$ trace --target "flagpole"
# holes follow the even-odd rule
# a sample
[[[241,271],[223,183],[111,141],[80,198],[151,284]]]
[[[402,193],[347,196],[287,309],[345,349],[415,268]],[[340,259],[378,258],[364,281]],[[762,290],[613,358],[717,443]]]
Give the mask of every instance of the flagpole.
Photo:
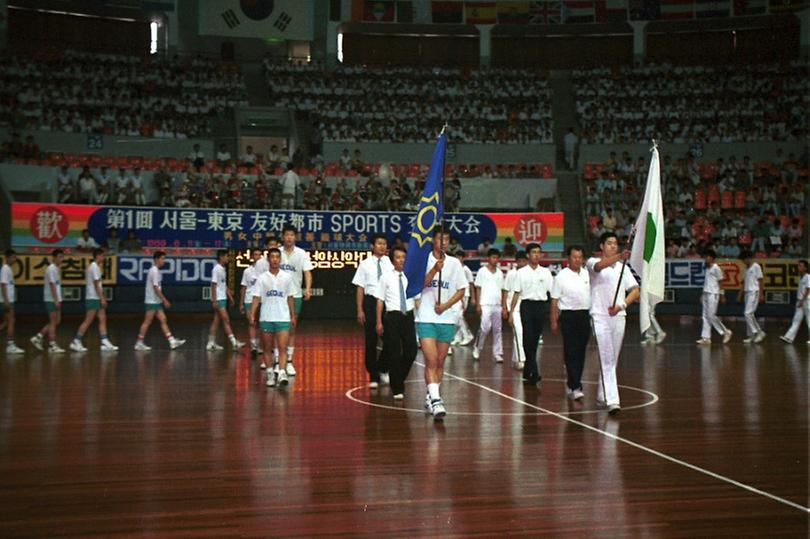
[[[445,142],[444,149],[444,153],[442,159],[441,181],[440,183],[442,191],[441,198],[444,207],[444,187],[447,145]],[[440,268],[438,275],[438,292],[437,305],[441,305],[442,275],[442,271]],[[442,218],[439,224],[439,233],[443,239],[444,227],[444,219]],[[445,122],[440,133],[440,137],[445,134],[449,124]],[[441,243],[440,241],[441,260],[444,260],[445,254]],[[442,217],[446,208],[445,208],[443,207],[442,210]]]

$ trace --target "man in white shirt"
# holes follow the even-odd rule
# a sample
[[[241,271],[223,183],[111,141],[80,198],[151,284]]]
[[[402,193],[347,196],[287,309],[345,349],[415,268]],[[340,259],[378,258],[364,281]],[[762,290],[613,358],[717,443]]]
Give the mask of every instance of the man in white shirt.
[[[514,309],[511,308],[517,271],[523,267],[528,263],[526,252],[521,250],[516,255],[516,266],[508,271],[505,278],[502,294],[503,307],[506,312],[513,331],[513,342],[512,365],[514,369],[523,370],[525,363],[525,352],[522,345],[523,333],[520,315],[520,301],[519,299]]]
[[[269,271],[269,262],[267,254],[270,249],[280,248],[280,244],[278,240],[275,236],[270,236],[265,239],[264,252],[265,253],[255,264],[255,272],[257,277],[266,272]]]
[[[291,274],[293,284],[295,312],[296,316],[300,315],[303,301],[309,301],[311,297],[312,283],[312,271],[314,267],[310,259],[310,254],[295,245],[299,231],[294,226],[288,225],[283,228],[282,235],[283,248],[281,250],[281,270]],[[289,376],[296,376],[296,371],[293,365],[293,357],[294,353],[296,324],[290,328],[289,344],[287,351],[287,362],[286,371]]]
[[[576,163],[575,157],[577,145],[579,140],[572,126],[564,137],[565,154],[566,160],[569,170],[574,170]]]
[[[81,342],[83,337],[98,314],[101,351],[117,351],[118,347],[111,343],[107,333],[106,314],[107,302],[102,289],[102,274],[101,270],[105,256],[105,250],[96,247],[92,254],[93,258],[86,270],[86,278],[85,301],[86,315],[70,345],[71,351],[82,352],[88,351]]]
[[[807,260],[800,260],[798,263],[798,272],[799,282],[797,292],[795,313],[790,328],[780,339],[789,344],[793,344],[804,317],[808,330],[808,339],[807,343],[810,344],[810,301],[808,297],[810,293],[810,266]]]
[[[584,257],[583,247],[571,245],[567,250],[568,265],[555,276],[551,292],[550,316],[552,333],[557,334],[559,329],[562,330],[564,358],[567,377],[567,394],[570,399],[581,401],[584,397],[581,381],[587,346],[591,330],[590,308],[591,304],[590,278],[589,271],[583,267]]]
[[[162,251],[156,251],[153,256],[153,264],[147,274],[145,285],[145,317],[140,329],[134,349],[138,351],[148,351],[152,349],[144,341],[145,336],[155,317],[157,317],[164,335],[169,343],[171,349],[173,350],[185,343],[185,339],[178,339],[173,336],[169,328],[167,319],[164,310],[170,308],[171,304],[162,291],[162,277],[160,269],[165,264],[166,253]]]
[[[16,252],[10,249],[5,251],[4,262],[0,270],[0,301],[2,305],[0,308],[4,314],[4,319],[2,324],[0,324],[0,330],[6,327],[7,335],[6,351],[7,355],[16,355],[24,353],[24,350],[16,345],[14,338],[16,321],[15,310],[16,292],[12,267],[16,262]]]
[[[549,293],[553,284],[553,277],[549,269],[539,265],[542,254],[540,245],[536,243],[530,243],[526,248],[529,264],[518,271],[515,278],[514,291],[510,311],[514,312],[520,300],[520,317],[522,322],[523,334],[522,346],[524,350],[525,360],[522,377],[524,382],[536,387],[540,382],[541,378],[537,357],[537,351],[544,320],[544,315]],[[514,323],[514,315],[510,315],[510,323]]]
[[[479,270],[475,278],[474,284],[477,298],[476,311],[481,321],[479,332],[472,353],[474,360],[479,358],[488,334],[492,331],[492,353],[496,363],[503,363],[502,317],[507,316],[502,304],[502,292],[504,280],[503,274],[499,266],[500,260],[500,250],[491,247],[488,252],[486,263]]]
[[[291,330],[297,325],[297,316],[294,299],[295,287],[293,275],[281,269],[282,254],[278,248],[272,248],[267,253],[269,269],[260,275],[254,289],[249,321],[255,324],[258,316],[258,325],[262,335],[262,346],[267,357],[273,347],[278,350],[280,366],[277,375],[273,368],[266,368],[266,386],[271,387],[276,385],[285,386],[289,383],[287,368],[288,354],[288,340]]]
[[[211,299],[214,315],[210,326],[206,351],[219,351],[225,349],[215,341],[220,322],[230,343],[235,350],[242,347],[245,343],[237,340],[234,336],[228,312],[228,304],[234,305],[233,293],[227,283],[227,276],[225,266],[228,262],[229,255],[227,250],[217,250],[217,263],[212,270],[211,285]]]
[[[292,163],[287,163],[287,171],[281,176],[280,181],[282,192],[282,209],[292,209],[294,208],[297,189],[300,183],[300,178],[294,170],[294,167]]]
[[[427,260],[425,277],[420,301],[416,311],[417,332],[426,364],[424,373],[427,390],[425,410],[433,416],[435,421],[441,421],[446,414],[446,408],[440,394],[440,387],[444,370],[444,364],[461,310],[460,302],[468,285],[461,264],[456,258],[446,255],[446,250],[449,243],[449,232],[439,231],[434,233],[432,240],[433,249]]]
[[[744,300],[744,316],[746,323],[747,337],[742,342],[746,344],[757,343],[762,342],[766,336],[759,325],[756,316],[756,311],[759,304],[764,301],[764,296],[763,273],[760,265],[754,261],[752,252],[748,250],[744,250],[741,254],[740,258],[747,268],[745,272],[743,287],[738,293],[737,298],[738,302]]]
[[[451,348],[447,351],[450,356],[453,352],[452,346],[458,345],[465,346],[469,344],[474,340],[474,336],[470,329],[465,317],[466,312],[470,301],[475,305],[475,294],[474,279],[471,269],[463,262],[467,255],[462,249],[453,255],[458,259],[462,266],[463,271],[468,284],[461,306],[461,314],[456,329],[454,339],[451,343]]]
[[[374,292],[377,301],[375,313],[375,330],[383,339],[389,367],[391,391],[395,400],[404,400],[404,385],[417,352],[414,316],[414,300],[406,297],[408,283],[407,276],[403,273],[406,251],[403,246],[396,246],[391,249],[390,257],[393,264],[392,270],[382,275]]]
[[[593,329],[598,348],[600,365],[599,385],[597,391],[597,404],[607,407],[608,413],[615,414],[621,410],[616,371],[625,329],[626,307],[639,298],[639,287],[629,268],[621,263],[629,258],[630,252],[626,250],[619,253],[617,236],[611,232],[605,232],[600,239],[602,258],[593,257],[588,260],[586,266],[588,270],[591,283],[591,305],[590,312],[593,322]]]
[[[89,230],[87,229],[82,230],[82,235],[77,241],[77,250],[83,252],[92,252],[99,247],[98,243],[89,234]]]
[[[251,250],[251,258],[250,265],[244,269],[240,285],[240,312],[249,319],[249,315],[252,304],[255,285],[259,276],[256,272],[256,264],[262,257],[262,251],[258,249]],[[258,354],[263,352],[259,345],[255,323],[249,323],[249,338],[251,346],[251,353]]]
[[[702,316],[703,322],[701,336],[696,342],[700,345],[711,345],[711,329],[714,328],[716,332],[723,336],[723,343],[729,343],[733,333],[724,326],[717,315],[718,303],[726,301],[721,286],[723,275],[722,269],[715,264],[716,254],[714,250],[708,249],[705,254],[705,269],[704,286],[702,296]]]
[[[385,354],[385,348],[378,354],[378,334],[376,330],[377,290],[379,283],[384,275],[393,269],[390,258],[385,255],[388,248],[387,237],[382,234],[375,234],[371,239],[372,255],[360,262],[352,281],[356,288],[355,300],[358,323],[364,328],[365,350],[364,360],[366,369],[370,379],[370,388],[374,389],[378,387],[380,383],[385,384],[390,383],[389,376],[389,361]]]
[[[56,330],[61,321],[61,304],[62,300],[61,287],[61,264],[65,256],[61,249],[55,249],[52,253],[52,259],[45,271],[43,287],[43,297],[49,321],[31,340],[32,344],[39,350],[44,350],[44,343],[51,342],[48,349],[49,353],[61,353],[66,352],[56,343]]]

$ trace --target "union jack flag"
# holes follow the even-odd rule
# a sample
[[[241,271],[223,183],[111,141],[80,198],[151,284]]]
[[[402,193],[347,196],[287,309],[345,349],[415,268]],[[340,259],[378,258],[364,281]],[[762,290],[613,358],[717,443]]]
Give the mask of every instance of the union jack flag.
[[[530,24],[562,24],[562,1],[534,1],[530,3],[529,11],[530,13]]]

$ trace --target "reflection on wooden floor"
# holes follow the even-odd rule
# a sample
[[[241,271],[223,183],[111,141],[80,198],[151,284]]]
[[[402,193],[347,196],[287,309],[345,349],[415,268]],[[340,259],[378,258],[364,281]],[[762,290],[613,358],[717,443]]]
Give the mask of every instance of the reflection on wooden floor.
[[[521,386],[516,370],[493,363],[487,351],[474,363],[469,348],[461,348],[448,360],[442,391],[450,413],[443,424],[435,424],[420,411],[424,393],[419,365],[412,371],[405,402],[395,405],[386,387],[370,394],[362,364],[362,335],[351,322],[302,321],[295,363],[299,373],[287,390],[265,388],[257,362],[246,355],[204,351],[206,325],[201,316],[172,316],[173,333],[190,341],[173,353],[152,333],[153,352],[132,352],[138,319],[117,320],[110,337],[121,346],[121,352],[0,357],[0,513],[2,536],[99,535],[310,535],[427,536],[483,534],[678,537],[718,535],[808,537],[808,473],[808,345],[786,346],[778,342],[776,326],[764,344],[696,347],[697,320],[664,319],[669,339],[657,347],[640,347],[635,319],[630,322],[619,372],[624,410],[616,419],[594,409],[595,386],[587,384],[585,404],[573,406],[565,400],[560,338],[546,333],[541,366],[545,381],[541,392]],[[583,423],[774,496],[763,496],[548,414],[539,413],[536,407],[565,414]],[[596,381],[595,347],[590,346],[585,380]],[[18,343],[37,326],[38,319],[23,323]],[[66,320],[61,336],[64,345],[77,321]],[[96,336],[86,338],[89,348],[97,348]]]

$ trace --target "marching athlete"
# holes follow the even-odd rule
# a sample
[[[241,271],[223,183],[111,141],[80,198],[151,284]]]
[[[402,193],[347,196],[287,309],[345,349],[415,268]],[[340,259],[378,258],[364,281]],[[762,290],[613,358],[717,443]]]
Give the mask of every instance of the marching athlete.
[[[725,303],[725,298],[721,285],[724,276],[721,268],[715,263],[716,255],[714,250],[708,249],[705,254],[705,271],[704,286],[702,296],[702,327],[701,338],[696,341],[698,345],[711,345],[711,329],[714,328],[716,332],[723,336],[723,344],[728,343],[732,337],[732,331],[724,326],[717,315],[718,303]]]
[[[492,332],[492,353],[496,363],[503,363],[502,319],[506,316],[507,311],[503,309],[502,300],[502,290],[504,286],[504,277],[499,265],[500,264],[500,250],[492,248],[488,250],[487,263],[479,269],[474,281],[476,302],[476,311],[481,321],[479,332],[473,350],[473,358],[478,359],[482,350],[488,334]]]
[[[283,228],[282,238],[283,246],[281,250],[281,270],[291,274],[293,284],[295,311],[296,317],[300,314],[303,301],[309,301],[312,293],[312,271],[314,267],[310,259],[309,253],[295,245],[298,233],[295,227],[288,225]],[[295,335],[297,324],[290,326],[289,337],[289,344],[286,351],[287,355],[286,371],[288,376],[296,376],[296,371],[293,365],[293,360],[295,345]]]
[[[744,315],[746,323],[747,338],[742,341],[746,344],[759,343],[765,339],[766,335],[762,330],[756,318],[756,311],[760,303],[764,301],[764,296],[763,273],[760,265],[753,260],[753,252],[746,250],[741,253],[740,258],[746,266],[743,287],[738,293],[737,298],[738,302],[744,301]]]
[[[262,251],[256,249],[251,251],[251,259],[250,264],[243,272],[240,287],[240,311],[250,321],[250,310],[252,305],[254,288],[258,278],[256,271],[256,265],[262,257]],[[263,353],[262,347],[260,347],[255,324],[249,322],[249,337],[251,348],[251,352],[255,354]]]
[[[39,350],[44,350],[44,343],[50,341],[48,349],[49,353],[62,353],[66,352],[56,343],[56,330],[61,321],[61,304],[62,300],[61,281],[61,265],[65,255],[61,249],[55,249],[52,253],[52,259],[45,271],[43,290],[43,297],[49,321],[31,340],[32,344]]]
[[[523,333],[520,312],[520,300],[519,298],[514,309],[511,308],[514,291],[514,287],[517,271],[528,263],[527,255],[525,251],[519,251],[516,255],[516,266],[507,272],[504,282],[504,287],[502,293],[503,308],[507,313],[508,318],[513,331],[513,341],[512,364],[513,368],[522,371],[525,364],[525,352],[522,344],[523,340]]]
[[[85,301],[86,315],[70,345],[71,351],[82,352],[88,351],[81,342],[83,337],[96,317],[98,317],[101,346],[101,351],[117,351],[118,347],[109,340],[107,332],[107,323],[106,311],[108,302],[104,296],[102,286],[102,274],[101,270],[105,256],[105,251],[100,248],[95,248],[92,253],[93,259],[86,269],[86,282]]]
[[[463,262],[467,254],[463,251],[458,251],[455,256],[461,264],[466,279],[468,283],[468,287],[462,300],[461,315],[458,322],[456,332],[450,348],[447,354],[453,354],[452,346],[458,345],[465,346],[471,343],[475,338],[468,325],[465,315],[469,304],[476,305],[475,288],[473,285],[474,279],[471,269]]]
[[[791,326],[788,330],[780,339],[789,344],[793,344],[804,317],[808,330],[808,338],[807,343],[810,344],[810,298],[807,297],[810,295],[810,267],[807,260],[801,260],[798,262],[799,282],[797,292],[797,298],[795,311]]]
[[[145,336],[155,317],[157,317],[162,331],[173,351],[187,342],[183,339],[178,339],[173,336],[169,328],[167,319],[164,309],[170,308],[171,304],[162,291],[162,275],[159,269],[165,264],[166,253],[162,251],[156,251],[153,255],[153,264],[147,274],[145,285],[145,315],[143,323],[140,327],[136,343],[134,347],[135,351],[148,351],[152,348],[144,343]]]
[[[0,271],[0,302],[2,302],[2,310],[4,314],[4,319],[0,329],[6,328],[7,332],[6,354],[11,355],[16,355],[23,354],[24,350],[16,345],[14,337],[16,320],[15,315],[15,308],[16,294],[13,271],[11,267],[16,261],[16,252],[10,249],[5,251],[5,259]]]
[[[234,336],[227,307],[234,304],[233,294],[227,284],[227,276],[225,266],[228,262],[229,255],[227,250],[222,249],[217,252],[217,263],[213,269],[211,281],[211,299],[214,315],[209,330],[209,334],[206,349],[210,351],[224,350],[222,346],[216,343],[216,337],[220,323],[221,323],[229,341],[235,350],[245,345]]]

